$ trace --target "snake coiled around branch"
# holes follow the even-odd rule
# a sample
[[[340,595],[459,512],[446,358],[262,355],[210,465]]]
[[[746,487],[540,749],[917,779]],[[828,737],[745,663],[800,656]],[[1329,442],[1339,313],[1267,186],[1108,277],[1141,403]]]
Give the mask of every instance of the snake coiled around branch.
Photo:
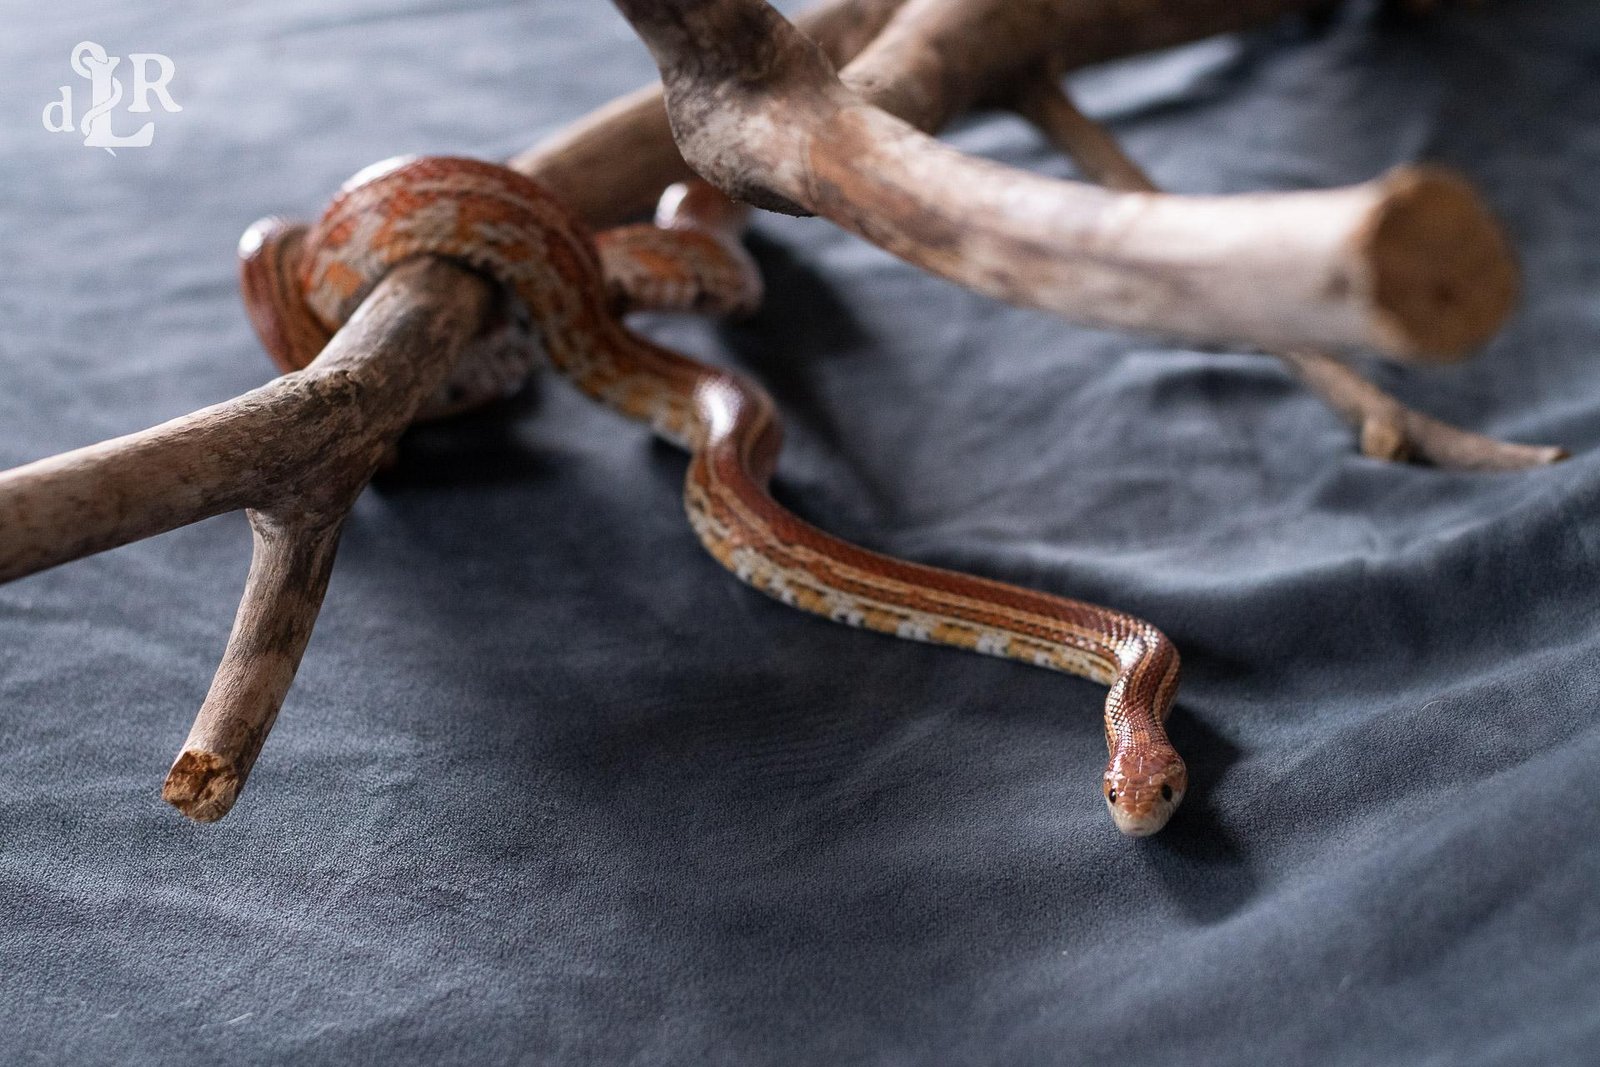
[[[1170,641],[1150,623],[1112,609],[873,553],[828,534],[783,508],[768,491],[782,440],[774,403],[760,387],[741,375],[694,361],[630,331],[619,316],[631,307],[650,306],[726,311],[750,307],[759,296],[759,282],[735,237],[736,225],[714,198],[669,215],[668,225],[594,235],[541,185],[510,169],[475,160],[431,157],[394,160],[368,168],[349,181],[309,232],[274,219],[256,224],[242,243],[244,291],[252,320],[274,360],[286,372],[306,366],[389,268],[424,253],[459,260],[501,282],[525,307],[548,359],[582,391],[691,452],[683,499],[692,527],[708,551],[737,578],[791,606],[843,623],[913,640],[949,645],[1085,677],[1110,687],[1103,712],[1109,758],[1101,790],[1114,822],[1125,833],[1145,836],[1163,827],[1187,790],[1187,771],[1163,729],[1178,684],[1179,656]],[[472,351],[425,415],[440,415],[491,399],[521,385],[538,360],[527,340],[502,335]]]

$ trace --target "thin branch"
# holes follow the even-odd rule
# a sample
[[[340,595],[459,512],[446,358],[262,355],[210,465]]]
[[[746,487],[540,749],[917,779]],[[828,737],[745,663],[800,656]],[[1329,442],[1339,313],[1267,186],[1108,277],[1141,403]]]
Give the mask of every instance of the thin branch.
[[[330,521],[278,521],[269,513],[249,512],[254,536],[254,555],[234,628],[207,697],[163,787],[162,797],[192,819],[211,823],[232,809],[293,681],[316,620],[330,578],[343,517]]]
[[[1457,427],[1407,407],[1349,367],[1325,353],[1306,350],[1290,350],[1274,353],[1297,372],[1304,382],[1358,430],[1361,451],[1368,457],[1392,461],[1415,461],[1450,469],[1488,471],[1509,471],[1550,464],[1566,458],[1571,454],[1562,447],[1530,445],[1503,441]]]
[[[1058,74],[1037,74],[1024,81],[1012,104],[1021,115],[1035,126],[1093,182],[1119,191],[1153,193],[1161,191],[1143,169],[1128,155],[1110,132],[1086,116],[1060,87]]]

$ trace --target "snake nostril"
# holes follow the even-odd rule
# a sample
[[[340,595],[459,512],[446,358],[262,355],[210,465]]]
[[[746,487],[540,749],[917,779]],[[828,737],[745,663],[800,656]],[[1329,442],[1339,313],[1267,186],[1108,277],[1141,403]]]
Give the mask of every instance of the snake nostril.
[[[1161,788],[1161,796],[1164,801],[1169,801],[1172,799],[1173,793],[1171,786],[1164,783]]]

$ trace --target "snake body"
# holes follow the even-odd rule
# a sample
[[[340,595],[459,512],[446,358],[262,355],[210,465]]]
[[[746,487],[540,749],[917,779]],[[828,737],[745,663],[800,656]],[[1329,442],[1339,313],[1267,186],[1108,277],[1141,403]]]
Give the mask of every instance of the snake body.
[[[508,169],[476,160],[430,157],[380,163],[350,179],[312,230],[291,238],[281,223],[259,223],[244,245],[246,304],[269,350],[286,370],[305,366],[389,268],[411,256],[430,254],[454,258],[498,280],[516,295],[532,317],[548,359],[583,391],[691,452],[683,499],[691,524],[707,550],[742,581],[794,607],[844,623],[908,639],[943,644],[1082,676],[1108,686],[1104,722],[1109,756],[1101,791],[1117,827],[1133,836],[1159,831],[1182,800],[1188,774],[1163,729],[1178,681],[1179,658],[1172,644],[1150,623],[1107,608],[881,555],[849,544],[800,519],[774,500],[768,488],[782,441],[774,404],[763,390],[739,374],[702,364],[630,332],[617,313],[631,305],[733,308],[751,302],[745,267],[726,252],[731,226],[684,222],[676,238],[671,217],[656,232],[594,238],[577,218],[536,182]],[[704,235],[716,236],[723,251],[714,255]]]

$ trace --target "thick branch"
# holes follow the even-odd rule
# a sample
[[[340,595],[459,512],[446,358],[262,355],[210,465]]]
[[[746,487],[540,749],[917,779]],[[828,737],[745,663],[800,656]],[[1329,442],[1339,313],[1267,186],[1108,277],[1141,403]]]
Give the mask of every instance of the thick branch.
[[[1410,409],[1328,353],[1305,349],[1292,349],[1277,353],[1308,385],[1358,430],[1361,451],[1369,457],[1392,461],[1415,460],[1453,469],[1512,470],[1559,461],[1567,455],[1565,449],[1505,442],[1458,428]],[[1017,110],[1033,123],[1090,178],[1107,187],[1140,192],[1156,192],[1158,187],[1106,129],[1081,113],[1050,73],[1033,77],[1015,99]]]
[[[480,276],[440,261],[395,270],[310,369],[275,380],[247,394],[150,429],[51,457],[0,474],[0,582],[243,507],[270,508],[294,503],[308,493],[325,493],[360,473],[360,481],[409,422],[411,413],[450,367],[466,340],[477,331],[493,292]]]
[[[649,211],[663,189],[692,175],[673,140],[659,82],[619,98],[571,124],[543,142],[511,159],[509,166],[542,182],[595,228],[614,225]],[[870,42],[904,0],[828,0],[802,13],[795,22],[834,63],[842,66]]]
[[[1147,330],[1204,341],[1371,348],[1401,358],[1456,357],[1494,332],[1515,300],[1515,272],[1503,235],[1468,186],[1442,171],[1410,168],[1364,185],[1328,191],[1190,198],[1148,193],[1118,193],[1081,183],[1056,181],[964,156],[863,100],[841,84],[821,51],[761,0],[616,0],[658,59],[679,147],[698,172],[734,196],[762,206],[819,213],[918,266],[995,297],[1095,325]],[[1216,5],[1202,2],[1170,8],[1213,12]]]

